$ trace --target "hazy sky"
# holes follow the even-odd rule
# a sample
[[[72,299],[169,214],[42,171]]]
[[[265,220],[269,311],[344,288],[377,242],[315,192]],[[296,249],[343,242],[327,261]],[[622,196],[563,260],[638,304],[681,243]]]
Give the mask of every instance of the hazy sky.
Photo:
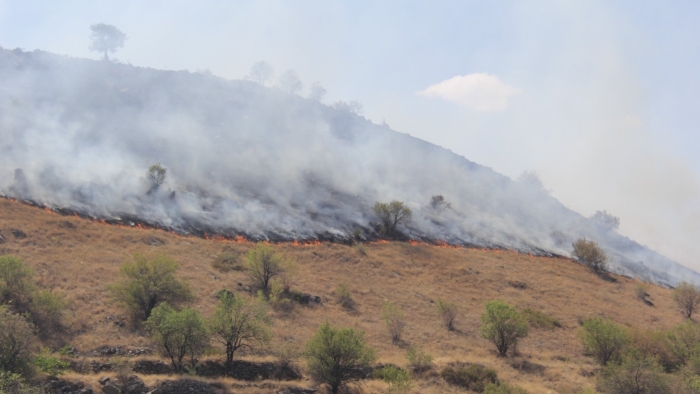
[[[536,170],[554,197],[587,216],[602,208],[621,217],[620,232],[696,270],[700,265],[700,195],[700,23],[700,2],[616,1],[436,1],[196,1],[63,1],[0,0],[0,46],[7,48],[38,49],[78,57],[101,58],[99,53],[88,52],[90,24],[102,22],[115,25],[129,36],[124,48],[113,57],[136,66],[170,69],[207,70],[225,78],[243,78],[254,63],[263,59],[273,65],[277,74],[294,68],[307,86],[318,80],[328,91],[326,101],[357,100],[364,104],[364,115],[378,123],[385,121],[394,129],[432,142],[514,178],[526,170]]]

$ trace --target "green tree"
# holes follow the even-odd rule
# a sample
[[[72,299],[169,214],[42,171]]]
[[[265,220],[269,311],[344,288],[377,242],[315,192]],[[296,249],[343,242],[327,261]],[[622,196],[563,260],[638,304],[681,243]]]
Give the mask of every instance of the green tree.
[[[34,357],[34,364],[38,367],[41,372],[45,373],[51,377],[55,377],[61,375],[63,375],[70,365],[70,363],[65,361],[60,360],[59,358],[51,354],[51,352],[47,349],[43,349],[41,353]]]
[[[595,273],[600,274],[606,273],[608,271],[607,262],[607,256],[603,250],[593,241],[586,240],[585,238],[581,238],[572,244],[573,248],[573,255],[581,262],[589,266]]]
[[[41,394],[45,392],[39,387],[34,387],[27,383],[23,377],[18,374],[0,370],[0,393],[7,394]]]
[[[271,321],[267,314],[268,310],[266,303],[263,299],[245,300],[241,297],[231,293],[224,293],[220,299],[213,316],[209,321],[210,330],[215,340],[225,346],[226,350],[227,362],[232,362],[235,352],[241,348],[251,348],[257,345],[263,345],[269,343],[271,336],[270,327]]]
[[[663,373],[663,369],[655,359],[639,357],[639,355],[633,355],[625,358],[621,364],[611,363],[603,368],[598,380],[598,390],[605,394],[667,394],[671,393],[669,383]]]
[[[691,319],[693,314],[697,309],[700,304],[700,289],[696,286],[688,282],[680,282],[674,290],[673,294],[673,298],[684,315],[687,319]]]
[[[387,394],[407,393],[411,387],[411,377],[409,371],[390,365],[377,370],[373,374],[374,377],[382,380],[388,384]]]
[[[126,39],[126,35],[114,26],[101,23],[90,26],[91,32],[90,38],[92,42],[88,50],[104,53],[104,61],[110,60],[108,58],[108,53],[112,53],[123,46]]]
[[[607,319],[594,317],[585,320],[579,335],[583,342],[584,348],[586,353],[594,357],[601,365],[605,366],[611,362],[616,362],[620,360],[624,350],[630,341],[630,336],[626,329]]]
[[[411,346],[407,349],[406,355],[409,365],[413,372],[420,373],[427,370],[431,368],[432,366],[433,357],[429,354],[425,352],[420,348]]]
[[[391,235],[395,233],[398,225],[401,224],[406,225],[411,221],[412,215],[412,211],[402,202],[394,200],[389,203],[376,202],[372,209],[382,224],[382,230],[384,234]]]
[[[177,263],[165,254],[158,254],[151,258],[141,254],[135,254],[132,261],[121,265],[120,272],[122,279],[110,288],[113,296],[120,302],[144,320],[148,319],[156,306],[163,302],[174,304],[194,299],[192,293],[186,282],[176,279],[174,274],[178,267]]]
[[[176,373],[183,373],[183,360],[186,356],[190,356],[190,361],[193,368],[196,363],[197,357],[203,353],[209,340],[209,335],[206,323],[197,310],[190,308],[177,311],[166,303],[162,303],[154,308],[145,325],[152,336],[155,343],[162,354],[170,359]]]
[[[700,325],[691,321],[686,321],[668,331],[667,338],[668,349],[675,360],[677,364],[687,364],[690,359],[700,357]]]
[[[356,371],[370,366],[376,360],[374,351],[366,345],[363,332],[350,328],[332,328],[327,321],[322,325],[306,347],[305,355],[311,375],[316,381],[328,385],[333,394],[337,394],[340,388],[350,383],[360,379]]]
[[[150,166],[148,170],[148,174],[153,184],[157,187],[161,186],[164,182],[167,174],[167,169],[160,164],[161,163],[157,163]]]
[[[276,252],[270,245],[263,243],[257,243],[255,247],[248,252],[247,257],[247,272],[249,276],[263,292],[264,294],[268,294],[269,290],[270,282],[275,277],[283,275],[287,263],[284,257]]]
[[[30,315],[33,322],[38,327],[41,334],[47,334],[55,330],[60,327],[62,318],[67,305],[64,295],[60,294],[56,294],[46,289],[35,291],[30,304]]]
[[[18,305],[25,303],[30,299],[35,287],[34,283],[32,279],[33,275],[33,271],[20,259],[15,256],[0,256],[0,303],[11,303]]]
[[[447,301],[441,299],[437,299],[436,304],[440,315],[446,328],[450,331],[454,331],[454,322],[456,319],[458,313],[458,309],[455,303]]]
[[[395,305],[389,301],[386,301],[382,309],[381,316],[385,323],[391,335],[393,341],[400,341],[404,326],[405,326],[405,322],[404,318],[405,314],[403,310],[399,306]]]
[[[19,373],[24,372],[32,359],[32,355],[36,348],[35,327],[30,323],[21,315],[12,313],[6,306],[0,306],[0,371],[6,371]]]
[[[485,303],[485,311],[481,316],[482,325],[480,329],[482,337],[488,340],[494,344],[500,356],[506,356],[507,352],[517,346],[518,341],[528,335],[528,327],[527,323],[520,315],[517,310],[500,300],[490,301]]]

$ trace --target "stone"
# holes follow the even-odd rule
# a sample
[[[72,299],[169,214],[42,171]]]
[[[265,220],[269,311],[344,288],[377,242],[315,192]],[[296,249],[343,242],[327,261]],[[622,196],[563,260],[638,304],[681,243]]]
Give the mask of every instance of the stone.
[[[121,392],[120,388],[112,382],[108,382],[105,386],[102,387],[102,392],[105,394],[120,394]]]
[[[110,381],[110,377],[106,376],[103,376],[103,377],[99,379],[99,383],[104,386],[104,385]]]

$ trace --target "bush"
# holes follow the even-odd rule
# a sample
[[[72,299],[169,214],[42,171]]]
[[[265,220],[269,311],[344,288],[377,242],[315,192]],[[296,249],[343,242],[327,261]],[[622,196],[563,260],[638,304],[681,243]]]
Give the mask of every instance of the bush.
[[[485,303],[485,311],[481,316],[482,325],[480,330],[481,336],[494,344],[498,352],[499,356],[506,356],[508,351],[517,347],[518,341],[528,335],[528,327],[525,321],[515,309],[502,301],[498,300]]]
[[[487,385],[490,384],[497,383],[497,374],[495,370],[487,368],[479,364],[471,364],[467,366],[446,367],[440,372],[441,377],[451,384],[479,393],[483,393]]]
[[[220,299],[213,316],[209,321],[210,330],[215,340],[225,346],[227,362],[232,362],[235,352],[242,348],[252,348],[256,345],[263,345],[269,343],[271,336],[269,328],[271,321],[267,314],[267,306],[263,299],[245,300],[241,297],[234,294],[225,293]]]
[[[222,273],[226,273],[232,271],[241,271],[245,268],[240,264],[238,253],[227,252],[217,255],[214,260],[211,264],[212,268],[213,268]]]
[[[584,321],[580,333],[586,354],[591,355],[599,363],[604,366],[611,362],[616,362],[620,360],[624,350],[630,341],[630,337],[627,331],[622,327],[609,320],[600,318],[589,318]]]
[[[620,223],[620,219],[604,210],[602,211],[598,210],[590,218],[596,225],[606,230],[618,230]]]
[[[58,329],[61,325],[61,321],[64,312],[67,306],[64,296],[55,294],[48,290],[41,290],[36,292],[30,304],[31,318],[34,323],[43,335]]]
[[[686,282],[682,282],[674,289],[673,296],[674,300],[686,318],[691,319],[692,315],[696,310],[700,304],[700,289],[693,284]]]
[[[589,266],[595,273],[600,274],[608,272],[607,261],[607,257],[605,253],[595,242],[586,240],[585,238],[581,238],[572,244],[573,248],[573,255],[581,262]]]
[[[662,330],[636,329],[630,332],[631,341],[630,346],[642,356],[640,357],[657,359],[668,373],[678,368],[679,362],[672,352],[669,345],[668,333]]]
[[[373,376],[378,379],[381,379],[389,385],[387,392],[388,394],[395,393],[405,393],[409,391],[411,387],[411,377],[408,371],[394,366],[387,366],[374,371]]]
[[[446,328],[450,331],[454,331],[454,322],[456,318],[458,313],[458,309],[455,303],[446,301],[441,299],[437,299],[436,304],[440,315]]]
[[[352,382],[358,381],[361,377],[356,371],[369,367],[375,360],[375,352],[366,345],[363,332],[350,328],[332,328],[327,321],[319,329],[314,336],[306,346],[305,357],[308,363],[308,368],[313,379],[320,383],[327,384],[333,394],[337,394],[340,388]]]
[[[26,372],[32,358],[32,355],[36,348],[35,327],[22,316],[18,314],[14,314],[5,306],[0,306],[0,371],[5,371],[19,373]]]
[[[64,374],[65,370],[67,370],[71,363],[61,360],[57,357],[52,355],[48,349],[44,349],[41,353],[34,358],[34,365],[42,372],[50,376],[51,377],[55,377]]]
[[[660,394],[671,393],[669,383],[663,373],[662,368],[657,361],[653,359],[629,356],[620,364],[611,363],[603,369],[598,381],[598,390],[605,394]]]
[[[429,205],[429,207],[434,210],[439,212],[447,209],[451,209],[451,203],[446,202],[445,198],[441,195],[434,195],[433,197],[432,195]]]
[[[561,323],[556,319],[540,311],[537,311],[530,308],[525,308],[522,312],[522,317],[526,320],[530,327],[538,329],[553,330],[553,329],[562,327]]]
[[[0,256],[0,303],[12,303],[17,306],[22,305],[30,299],[35,287],[32,279],[33,275],[33,271],[18,258],[13,256]]]
[[[688,321],[670,329],[667,335],[668,342],[668,348],[670,352],[677,364],[686,364],[691,358],[700,357],[700,325],[689,321]]]
[[[167,169],[159,163],[155,163],[149,167],[148,172],[149,177],[153,184],[157,187],[161,186],[164,182],[166,177]]]
[[[262,291],[267,296],[271,280],[276,277],[284,274],[284,268],[287,263],[283,256],[276,253],[270,245],[263,243],[259,243],[247,253],[247,272],[249,276]]]
[[[343,282],[336,288],[335,292],[338,302],[343,308],[348,309],[353,309],[355,306],[355,301],[352,299],[351,294],[347,287]]]
[[[400,341],[404,326],[405,326],[404,315],[404,311],[400,307],[395,305],[389,301],[386,301],[382,309],[381,317],[385,322],[390,333],[393,341]]]
[[[429,369],[432,367],[432,361],[433,359],[431,355],[426,353],[421,349],[417,347],[409,347],[406,353],[406,357],[409,363],[409,367],[416,373],[420,373]]]
[[[40,387],[33,387],[24,381],[21,375],[1,370],[0,371],[0,393],[13,394],[40,394],[44,392]]]
[[[485,386],[484,394],[528,394],[528,392],[520,387],[509,385],[505,383],[496,384],[492,383]]]
[[[392,235],[396,232],[397,226],[401,224],[406,225],[411,221],[412,215],[412,211],[402,202],[394,200],[389,203],[384,203],[376,202],[372,209],[382,224],[381,231],[387,235]]]
[[[184,372],[183,359],[189,355],[192,368],[196,365],[197,357],[203,353],[209,341],[208,331],[204,320],[196,309],[185,309],[178,312],[166,303],[162,303],[153,309],[152,313],[145,323],[146,327],[152,336],[155,343],[162,355],[168,357],[171,361],[172,366],[176,373]]]
[[[193,299],[192,293],[186,282],[177,280],[174,275],[178,267],[177,263],[166,255],[158,254],[151,258],[141,254],[133,255],[133,261],[123,264],[120,269],[120,274],[123,278],[116,284],[109,287],[115,299],[123,304],[133,313],[140,316],[142,320],[148,319],[156,306],[164,302],[175,304]]]

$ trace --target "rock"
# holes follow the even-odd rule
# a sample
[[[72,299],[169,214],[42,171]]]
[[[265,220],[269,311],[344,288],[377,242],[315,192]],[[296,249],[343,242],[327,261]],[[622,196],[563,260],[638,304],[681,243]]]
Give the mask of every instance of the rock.
[[[523,282],[517,281],[508,281],[508,284],[513,287],[520,290],[524,290],[527,289],[527,284]]]
[[[23,239],[27,237],[26,232],[25,234],[22,230],[16,229],[11,229],[10,232],[15,238],[19,239]]]
[[[99,383],[104,386],[104,385],[110,381],[110,377],[106,376],[103,377],[99,379]]]
[[[160,394],[188,394],[192,393],[211,394],[216,394],[217,392],[214,386],[205,382],[187,379],[181,379],[179,380],[174,380],[162,382],[158,388]]]
[[[0,244],[5,243],[6,241],[5,237],[3,236],[1,232],[0,233]]]
[[[104,387],[103,385],[102,392],[105,394],[121,394],[121,390],[120,389],[117,385],[112,382],[108,382]]]
[[[93,391],[90,389],[85,387],[84,383],[79,381],[77,382],[73,382],[61,379],[55,378],[49,378],[44,385],[44,393],[49,394],[93,394]]]

